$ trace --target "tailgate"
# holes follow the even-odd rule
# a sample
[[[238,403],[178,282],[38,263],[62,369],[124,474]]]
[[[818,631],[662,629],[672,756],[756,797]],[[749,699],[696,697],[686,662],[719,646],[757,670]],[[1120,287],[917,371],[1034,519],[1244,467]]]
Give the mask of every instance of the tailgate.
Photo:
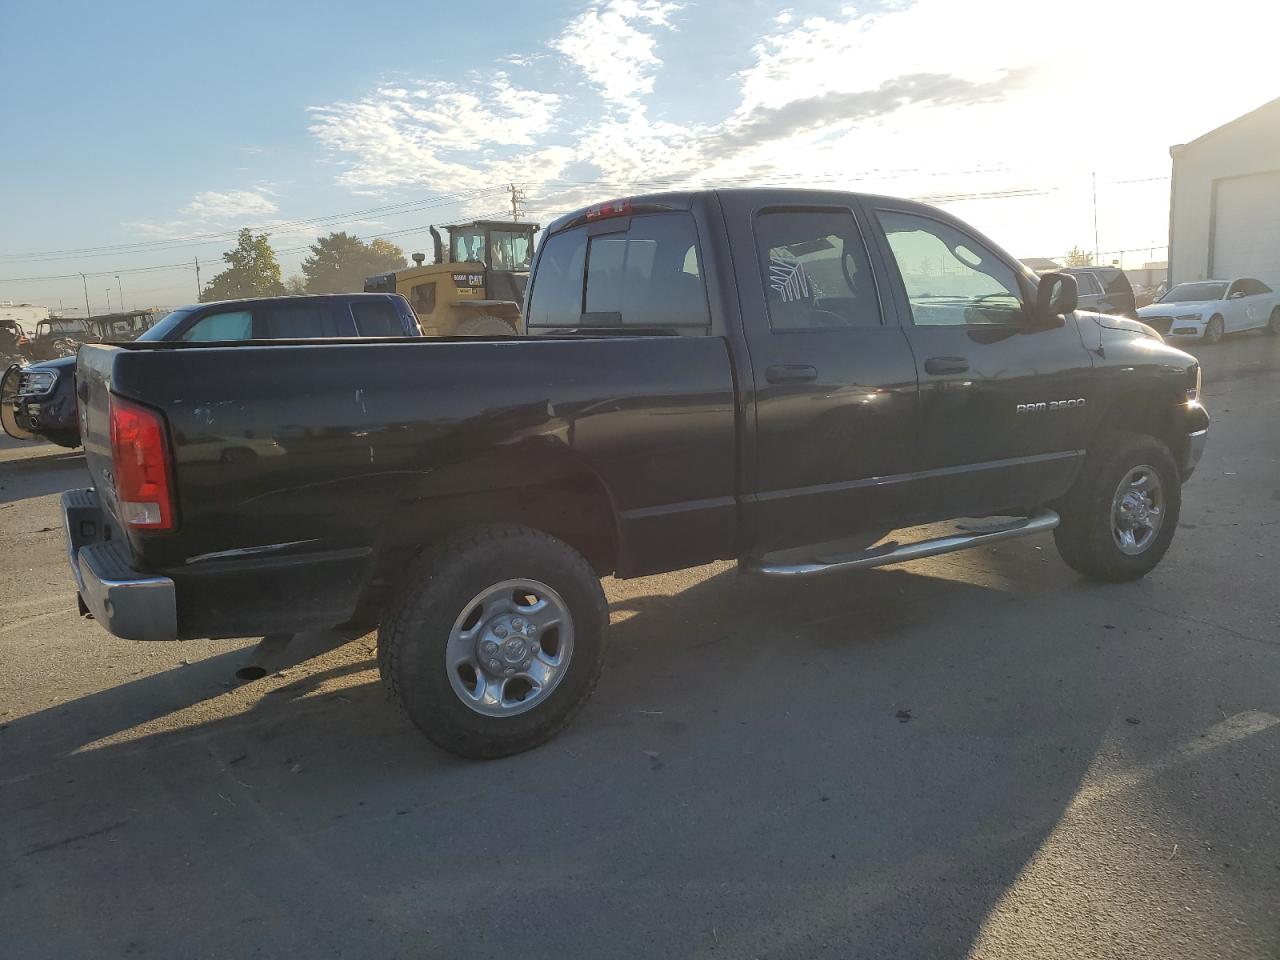
[[[117,526],[119,525],[110,441],[110,396],[112,373],[115,358],[122,352],[118,347],[85,344],[81,347],[77,357],[76,374],[76,387],[82,440],[88,469],[99,495],[101,503]]]

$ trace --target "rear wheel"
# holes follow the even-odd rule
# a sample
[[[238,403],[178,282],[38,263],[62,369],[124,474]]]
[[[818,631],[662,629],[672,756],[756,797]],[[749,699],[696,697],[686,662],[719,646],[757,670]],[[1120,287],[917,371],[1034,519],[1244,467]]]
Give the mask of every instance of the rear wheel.
[[[1061,523],[1055,531],[1055,540],[1062,558],[1069,566],[1090,579],[1108,582],[1121,582],[1141,578],[1160,562],[1174,535],[1180,510],[1181,492],[1179,471],[1166,445],[1152,436],[1115,432],[1103,438],[1090,453],[1079,478],[1061,506]]]
[[[481,315],[468,319],[459,325],[454,335],[477,337],[512,336],[516,334],[514,326],[509,322],[499,317],[488,315]]]
[[[1222,316],[1215,316],[1210,319],[1204,334],[1204,342],[1211,344],[1216,344],[1222,339],[1224,332],[1224,322]]]
[[[477,759],[497,758],[525,751],[551,738],[578,712],[593,691],[602,668],[608,621],[607,607],[597,575],[585,559],[566,544],[538,531],[516,526],[474,528],[441,544],[423,556],[410,574],[409,585],[379,630],[379,666],[385,684],[415,725],[435,744],[460,756]]]

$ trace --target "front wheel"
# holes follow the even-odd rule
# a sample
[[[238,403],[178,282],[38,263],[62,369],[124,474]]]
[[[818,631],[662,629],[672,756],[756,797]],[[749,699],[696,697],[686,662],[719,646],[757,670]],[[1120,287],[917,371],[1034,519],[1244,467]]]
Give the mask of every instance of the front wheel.
[[[461,323],[456,330],[454,335],[466,337],[504,337],[517,335],[517,331],[511,323],[499,317],[490,315],[481,315],[469,318]]]
[[[1213,344],[1220,342],[1224,334],[1224,322],[1221,316],[1213,316],[1207,326],[1203,338],[1206,343]]]
[[[1115,432],[1103,438],[1088,455],[1081,475],[1061,506],[1061,521],[1055,532],[1055,542],[1064,561],[1087,578],[1107,582],[1124,582],[1142,577],[1160,562],[1174,535],[1180,511],[1181,489],[1179,471],[1166,445],[1152,436]]]
[[[1266,330],[1270,335],[1280,335],[1280,306],[1272,311]]]
[[[379,630],[379,663],[384,682],[415,725],[435,744],[457,755],[475,759],[491,759],[525,751],[550,739],[578,712],[593,691],[602,669],[608,624],[607,605],[596,573],[582,555],[554,537],[517,525],[476,528],[444,542],[423,556],[410,574],[408,585]]]

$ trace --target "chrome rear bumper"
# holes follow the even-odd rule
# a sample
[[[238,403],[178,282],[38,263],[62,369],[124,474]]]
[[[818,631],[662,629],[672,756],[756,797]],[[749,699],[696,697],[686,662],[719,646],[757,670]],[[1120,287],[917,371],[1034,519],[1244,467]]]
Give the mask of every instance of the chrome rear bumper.
[[[68,548],[68,558],[83,607],[112,634],[123,639],[148,641],[177,639],[177,624],[175,586],[170,578],[139,573],[130,566],[130,557],[122,539],[109,539],[103,511],[96,490],[90,488],[65,492],[61,497]]]

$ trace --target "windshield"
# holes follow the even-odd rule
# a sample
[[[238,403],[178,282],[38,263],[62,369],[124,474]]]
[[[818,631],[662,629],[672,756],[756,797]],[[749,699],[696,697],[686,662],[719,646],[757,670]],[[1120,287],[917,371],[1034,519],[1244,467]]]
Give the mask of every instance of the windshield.
[[[465,230],[452,233],[451,239],[452,245],[452,262],[485,262],[484,234],[477,230]]]
[[[150,342],[163,341],[171,339],[170,333],[187,317],[195,311],[192,309],[180,309],[170,313],[136,339],[140,342]]]
[[[533,243],[531,234],[496,230],[491,232],[492,267],[496,270],[503,270],[515,272],[527,272],[530,268]]]
[[[84,324],[77,320],[55,318],[50,320],[42,321],[38,324],[38,329],[47,334],[74,333],[83,333],[85,329]]]
[[[1224,282],[1197,282],[1180,284],[1174,287],[1160,298],[1159,302],[1197,302],[1217,300],[1222,298],[1228,285]]]

